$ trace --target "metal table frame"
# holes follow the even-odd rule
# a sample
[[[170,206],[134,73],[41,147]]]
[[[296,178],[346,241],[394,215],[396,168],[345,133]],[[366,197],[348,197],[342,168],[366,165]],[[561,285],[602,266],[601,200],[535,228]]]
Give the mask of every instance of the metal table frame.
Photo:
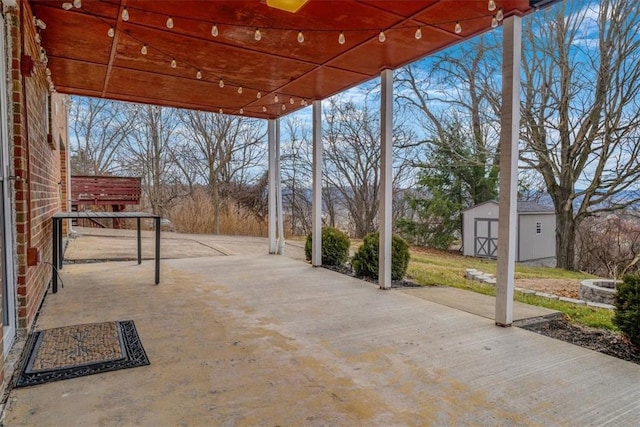
[[[148,218],[154,219],[155,237],[155,285],[159,284],[160,278],[160,216],[144,212],[60,212],[53,215],[52,220],[52,292],[57,294],[58,286],[58,278],[57,271],[62,270],[64,257],[62,231],[62,219],[69,219],[97,218],[108,219],[136,219],[137,223],[137,256],[138,264],[142,263],[141,234],[141,218]]]

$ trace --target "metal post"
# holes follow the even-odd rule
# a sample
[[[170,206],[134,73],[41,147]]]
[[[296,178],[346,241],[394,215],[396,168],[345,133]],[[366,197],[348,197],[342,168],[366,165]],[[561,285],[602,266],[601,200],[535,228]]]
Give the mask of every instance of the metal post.
[[[155,284],[158,285],[160,281],[160,235],[161,219],[159,215],[155,217]]]
[[[379,244],[379,285],[381,289],[389,289],[391,285],[391,256],[392,234],[392,158],[393,142],[392,138],[393,124],[393,71],[388,69],[381,72],[381,162],[380,167],[381,171],[380,180],[379,231],[380,235]]]
[[[498,244],[495,320],[496,324],[502,326],[511,326],[513,318],[513,302],[516,246],[517,202],[518,155],[518,148],[520,124],[520,73],[521,51],[521,18],[517,16],[512,16],[504,20],[503,28],[502,107],[500,145],[500,170]]]
[[[137,250],[138,264],[141,264],[142,260],[141,238],[141,219],[142,218],[138,217],[136,218],[137,222],[136,224],[137,228]]]
[[[268,230],[269,252],[271,254],[275,254],[277,249],[276,236],[276,184],[275,180],[276,174],[275,145],[276,136],[275,133],[275,120],[268,120]]]
[[[322,140],[322,105],[321,101],[313,101],[313,138],[312,185],[313,189],[312,200],[312,256],[311,261],[313,266],[322,266],[322,167],[322,153],[323,149]]]
[[[57,222],[56,218],[52,218],[52,292],[57,293],[58,284],[57,277],[58,255],[58,243]]]
[[[277,254],[284,255],[285,246],[284,227],[283,213],[282,192],[281,179],[280,144],[281,140],[280,127],[280,119],[276,119],[275,157],[276,171],[275,177],[276,185],[276,200],[277,222]]]

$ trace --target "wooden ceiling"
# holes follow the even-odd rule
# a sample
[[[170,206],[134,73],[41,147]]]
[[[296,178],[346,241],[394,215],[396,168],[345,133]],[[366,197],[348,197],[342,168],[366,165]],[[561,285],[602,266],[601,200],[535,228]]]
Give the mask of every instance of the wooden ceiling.
[[[79,8],[59,0],[30,0],[29,4],[34,15],[46,24],[40,35],[56,91],[63,93],[243,115],[261,118],[276,118],[376,77],[385,69],[395,69],[478,34],[491,30],[491,19],[501,8],[505,17],[526,14],[532,11],[528,0],[496,0],[497,9],[488,11],[488,0],[360,1],[345,0],[341,1],[310,0],[295,14],[268,7],[265,0],[239,1],[82,0]],[[418,41],[414,35],[419,27],[423,35]],[[463,31],[456,33],[455,23],[460,22]],[[211,36],[214,23],[218,31],[217,37]],[[341,31],[345,39],[344,45],[338,42]],[[387,38],[383,43],[379,39],[381,30]],[[255,32],[259,29],[262,38],[256,41]],[[173,29],[166,26],[169,18],[173,20]],[[304,37],[302,44],[298,40],[299,31]],[[125,8],[129,16],[123,20]]]

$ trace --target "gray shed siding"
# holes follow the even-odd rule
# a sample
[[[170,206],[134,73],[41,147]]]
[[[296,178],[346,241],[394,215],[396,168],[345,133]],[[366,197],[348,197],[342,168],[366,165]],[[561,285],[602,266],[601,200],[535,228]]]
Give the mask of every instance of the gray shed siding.
[[[526,212],[517,213],[517,248],[516,261],[520,262],[555,257],[555,239],[556,217],[554,212]],[[491,201],[480,204],[468,209],[463,212],[463,255],[468,256],[476,256],[476,238],[477,224],[485,220],[498,220],[498,203]],[[497,237],[497,222],[492,222],[492,228],[491,237]],[[537,234],[537,223],[540,223],[540,234]]]
[[[535,214],[518,214],[518,247],[517,260],[521,262],[544,258],[555,257],[555,240],[556,218],[555,214],[551,213],[539,213]],[[540,234],[537,233],[538,222],[540,226]]]

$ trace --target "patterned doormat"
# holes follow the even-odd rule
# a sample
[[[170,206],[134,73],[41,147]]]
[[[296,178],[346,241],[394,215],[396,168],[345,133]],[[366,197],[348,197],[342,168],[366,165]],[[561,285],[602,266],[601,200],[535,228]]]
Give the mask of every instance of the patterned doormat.
[[[148,358],[141,343],[133,320],[120,321],[68,326],[35,332],[30,337],[25,348],[14,385],[16,387],[25,387],[49,382],[105,372],[141,366],[150,364]]]

